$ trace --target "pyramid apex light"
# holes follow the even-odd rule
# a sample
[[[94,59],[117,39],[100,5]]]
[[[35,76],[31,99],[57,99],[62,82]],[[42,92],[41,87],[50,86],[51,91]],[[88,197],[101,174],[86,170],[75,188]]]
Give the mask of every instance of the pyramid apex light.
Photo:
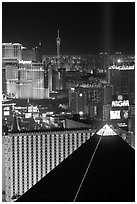
[[[113,136],[118,134],[107,124],[103,126],[104,127],[100,129],[96,134],[102,136],[112,136],[113,134]]]

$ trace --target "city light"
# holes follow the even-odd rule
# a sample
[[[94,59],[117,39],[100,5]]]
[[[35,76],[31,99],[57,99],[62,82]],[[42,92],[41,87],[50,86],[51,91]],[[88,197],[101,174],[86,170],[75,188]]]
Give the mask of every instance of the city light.
[[[117,62],[120,63],[121,63],[121,59],[118,59]]]
[[[3,175],[2,192],[4,197],[4,201],[9,202],[17,201],[35,188],[36,184],[49,176],[51,178],[56,170],[59,172],[60,168],[64,168],[60,175],[64,176],[68,174],[68,167],[65,171],[65,165],[60,163],[70,162],[71,176],[76,173],[72,183],[69,178],[61,180],[58,176],[58,182],[55,182],[56,172],[53,178],[53,183],[49,184],[49,188],[39,188],[40,196],[44,201],[61,197],[66,201],[69,202],[66,197],[71,195],[69,191],[76,189],[72,196],[85,192],[86,201],[93,202],[100,198],[103,203],[114,199],[121,195],[125,197],[132,192],[132,189],[127,192],[127,186],[131,186],[130,179],[123,179],[129,176],[130,169],[134,166],[129,164],[134,160],[128,158],[127,148],[135,146],[135,57],[134,50],[130,46],[135,43],[131,35],[134,35],[133,30],[129,24],[132,16],[125,15],[124,10],[124,5],[115,11],[115,7],[108,3],[108,8],[97,5],[97,10],[92,9],[94,5],[87,4],[88,10],[84,6],[72,5],[71,7],[59,4],[55,5],[55,9],[45,3],[40,5],[39,2],[36,7],[24,4],[20,7],[13,5],[12,10],[9,4],[3,6],[3,41],[7,39],[12,41],[9,43],[2,43],[2,125]],[[99,180],[97,171],[95,181],[91,179],[91,187],[86,192],[87,178],[86,173],[94,173],[93,164],[99,172],[102,172]],[[59,194],[57,188],[65,182],[67,183],[64,189],[67,192]],[[112,182],[112,178],[115,173],[120,176],[121,180]],[[119,32],[114,39],[112,35],[112,29]],[[59,25],[67,25],[55,31],[57,27],[57,21]],[[30,22],[34,22],[35,25],[33,31]],[[70,13],[71,18],[61,14]],[[107,185],[107,179],[110,179],[108,183],[108,190],[104,191]],[[78,196],[79,201],[84,200],[83,196]],[[80,174],[78,185],[76,176]],[[118,11],[122,11],[124,15],[120,16]],[[88,200],[87,193],[93,198]],[[75,21],[75,33],[72,25]],[[78,156],[74,161],[72,157],[76,155]],[[81,15],[83,11],[88,15]],[[102,158],[101,159],[98,166],[98,158]],[[119,149],[121,143],[124,147]],[[81,167],[84,160],[83,171]],[[121,191],[117,191],[117,186],[119,187]],[[30,11],[25,13],[25,8]],[[51,15],[51,10],[54,10],[53,15]],[[120,49],[123,52],[115,52]],[[76,172],[75,167],[80,168]],[[93,185],[97,182],[97,188]],[[127,185],[122,186],[124,181]],[[85,191],[80,190],[81,186]],[[122,162],[122,167],[118,168]],[[72,185],[67,185],[68,181]],[[75,198],[71,200],[75,203]],[[28,35],[23,36],[24,32]],[[123,145],[127,142],[129,145]],[[95,160],[92,159],[95,154]],[[125,169],[128,170],[125,175]],[[15,11],[19,11],[20,15]],[[133,157],[133,152],[130,148]],[[113,162],[112,166],[109,165]]]
[[[102,136],[112,136],[117,135],[115,131],[107,124],[103,126],[104,127],[100,129],[96,134]]]
[[[112,107],[122,107],[129,106],[129,100],[122,100],[124,101],[118,100],[120,101],[112,101]]]
[[[79,115],[83,116],[83,114],[84,114],[82,110],[81,112],[80,110]]]
[[[76,90],[74,89],[76,88],[71,88],[72,91]]]
[[[127,124],[125,123],[118,123],[118,126],[121,127],[127,127]]]
[[[19,60],[19,63],[26,64],[31,64],[32,62],[33,61],[29,61]]]
[[[81,93],[78,95],[81,97],[84,95]]]
[[[32,113],[25,113],[25,118],[31,118],[32,117]]]
[[[117,111],[110,111],[110,119],[120,119],[122,117],[120,115],[121,111],[119,110],[115,110]]]
[[[10,114],[10,112],[8,111],[4,111],[4,116],[9,116]]]
[[[109,66],[108,69],[112,69],[121,70],[134,70],[135,69],[135,65],[124,65],[120,66],[114,65],[113,66]]]

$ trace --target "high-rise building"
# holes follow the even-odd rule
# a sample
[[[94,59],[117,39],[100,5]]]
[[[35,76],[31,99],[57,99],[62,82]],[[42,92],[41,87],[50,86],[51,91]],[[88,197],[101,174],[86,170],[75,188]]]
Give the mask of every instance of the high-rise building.
[[[77,114],[82,113],[84,114],[88,112],[86,112],[87,106],[87,89],[85,89],[81,87],[76,87],[78,88],[71,88],[69,92],[69,106],[72,112]]]
[[[10,97],[16,97],[16,92],[17,86],[16,88],[16,83],[18,76],[18,60],[22,60],[22,50],[23,48],[21,44],[19,43],[2,43],[2,88],[3,94],[8,95]]]
[[[111,104],[112,96],[112,87],[107,85],[81,85],[80,87],[72,88],[70,89],[69,94],[69,106],[73,113],[81,114],[85,114],[102,119],[103,117],[103,107],[107,105]]]
[[[47,65],[48,77],[48,83],[49,93],[51,93],[53,89],[53,84],[51,83],[53,83],[52,70],[52,66],[51,65]]]
[[[99,58],[99,62],[100,66],[99,64],[101,71],[102,69],[105,73],[106,72],[109,66],[110,59],[109,55],[105,52],[105,54],[103,51],[101,54],[100,52]]]
[[[50,66],[52,65],[48,66],[48,82],[49,92],[51,93],[52,91],[61,90],[65,90],[66,88],[66,69],[62,68],[61,68],[58,70],[54,70],[52,66]]]
[[[16,114],[16,111],[13,116],[13,120],[12,118],[13,121],[12,122],[11,131],[16,132],[20,131],[20,128],[18,118]]]
[[[123,69],[119,72],[121,72],[120,76],[121,74],[121,92],[122,94],[126,94],[130,95],[135,93],[135,69],[130,69],[130,67],[127,71],[127,69]]]
[[[47,98],[49,97],[48,80],[48,72],[47,67],[45,63],[41,63],[29,61],[25,61],[21,60],[22,61],[12,60],[3,60],[3,70],[2,68],[3,80],[2,82],[3,86],[3,92],[9,96],[9,97],[22,98],[41,99]]]
[[[16,97],[17,95],[17,86],[16,82],[18,81],[18,63],[17,59],[2,59],[2,78],[3,82],[2,80],[3,87],[3,89],[4,87],[3,92],[10,97]]]
[[[4,68],[2,68],[2,94],[6,95],[7,91],[6,78],[6,69]]]
[[[96,55],[93,57],[93,61],[94,73],[98,74],[102,74],[107,73],[107,69],[108,69],[110,62],[110,55],[109,57],[108,53],[104,52],[99,53],[101,54]]]
[[[20,61],[19,64],[19,71],[18,90],[18,98],[24,98],[41,99],[48,98],[49,96],[48,86],[48,82],[47,77],[48,77],[48,73],[46,70],[46,65],[43,63],[37,63],[29,61]]]
[[[46,64],[41,62],[41,59],[40,54],[37,53],[36,50],[28,50],[18,43],[3,43],[2,46],[2,76],[3,82],[2,80],[3,93],[7,95],[11,98],[15,97],[16,98],[23,98],[42,99],[47,98],[49,97],[48,80],[48,72]],[[41,47],[41,43],[39,43],[39,47]],[[26,60],[21,60],[23,55],[23,58]]]
[[[66,88],[66,69],[64,68],[60,68],[59,71],[59,89],[61,90],[65,90]]]
[[[108,83],[112,85],[113,87],[113,95],[117,95],[120,94],[124,95],[128,95],[131,99],[132,101],[134,96],[135,90],[135,68],[134,64],[128,65],[130,64],[123,64],[119,65],[114,65],[109,67],[108,72]]]
[[[129,132],[135,136],[135,104],[131,104],[133,105],[130,105],[129,110],[129,114],[128,127],[128,131],[131,131]],[[134,140],[134,145],[133,145],[135,148],[135,142]]]
[[[36,52],[34,48],[32,49],[23,49],[22,52],[22,60],[27,61],[36,61]]]
[[[5,143],[5,173],[6,201],[12,201],[22,195],[40,180],[53,169],[59,164],[73,152],[90,138],[94,134],[91,129],[82,128],[78,130],[74,129],[67,129],[60,131],[37,132],[19,133],[11,133],[8,135],[3,136]]]
[[[108,72],[108,83],[112,85],[113,86],[112,93],[114,95],[119,94],[121,91],[121,85],[120,81],[121,83],[120,74],[120,70],[118,69],[110,69],[109,67]]]
[[[59,71],[53,70],[52,71],[52,91],[55,91],[60,89],[60,77],[59,79],[60,74],[59,76]]]
[[[39,42],[38,46],[37,46],[34,48],[36,56],[36,61],[40,63],[42,62],[42,44],[43,43]]]
[[[2,58],[5,59],[13,59],[22,60],[22,48],[23,48],[21,44],[19,43],[2,43]]]

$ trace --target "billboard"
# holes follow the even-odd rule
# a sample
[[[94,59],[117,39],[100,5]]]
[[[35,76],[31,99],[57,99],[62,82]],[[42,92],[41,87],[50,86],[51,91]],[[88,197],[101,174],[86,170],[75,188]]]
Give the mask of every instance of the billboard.
[[[110,119],[128,119],[128,114],[129,116],[128,110],[111,110],[110,113]]]
[[[25,118],[31,118],[32,114],[33,113],[25,113]]]
[[[4,111],[4,116],[9,116],[10,114],[10,112],[8,111]]]
[[[128,96],[126,95],[115,95],[117,96],[113,96],[112,104],[111,105],[110,116],[110,120],[114,121],[113,122],[113,126],[114,124],[116,128],[118,125],[118,127],[123,129],[127,131],[128,131],[128,124],[129,112],[129,108],[130,104],[128,98]]]
[[[118,101],[117,99],[116,101],[112,101],[112,107],[122,107],[129,106],[129,100],[120,100]]]
[[[120,110],[115,110],[117,111],[110,111],[110,119],[121,119],[121,117]]]

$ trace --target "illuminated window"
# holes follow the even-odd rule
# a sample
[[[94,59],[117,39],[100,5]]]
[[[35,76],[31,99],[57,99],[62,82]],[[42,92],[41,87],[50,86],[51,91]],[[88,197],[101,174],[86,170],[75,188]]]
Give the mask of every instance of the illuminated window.
[[[123,110],[123,118],[126,119],[128,118],[128,110]]]
[[[84,95],[81,93],[78,95],[81,97]]]

